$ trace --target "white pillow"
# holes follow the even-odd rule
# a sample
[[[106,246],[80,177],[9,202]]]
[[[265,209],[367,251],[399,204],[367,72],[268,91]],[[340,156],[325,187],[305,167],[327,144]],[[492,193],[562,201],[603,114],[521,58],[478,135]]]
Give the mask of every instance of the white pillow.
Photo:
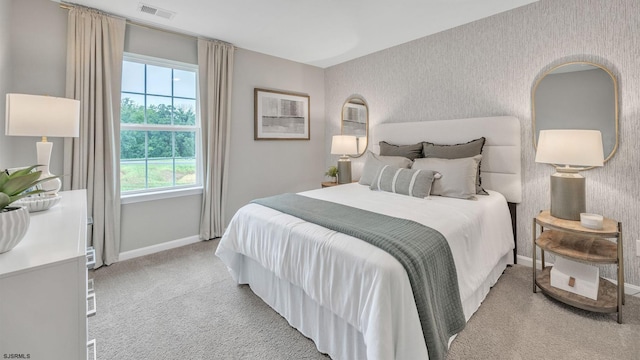
[[[368,150],[366,160],[363,169],[362,174],[359,180],[359,184],[366,185],[371,185],[381,167],[385,165],[393,166],[399,168],[410,168],[413,162],[407,158],[399,156],[385,156],[377,155]]]
[[[475,199],[476,189],[476,179],[477,171],[482,155],[477,155],[472,157],[455,159],[425,158],[416,159],[412,165],[412,169],[417,169],[432,170],[441,174],[440,178],[434,180],[431,190],[431,194],[435,195],[465,199]]]

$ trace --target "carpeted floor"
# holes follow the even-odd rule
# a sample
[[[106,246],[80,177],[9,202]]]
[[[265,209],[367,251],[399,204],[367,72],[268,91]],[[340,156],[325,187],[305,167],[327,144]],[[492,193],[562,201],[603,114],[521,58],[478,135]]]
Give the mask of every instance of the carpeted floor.
[[[97,339],[97,359],[328,359],[325,355],[318,353],[313,342],[303,336],[252,293],[249,287],[234,285],[224,265],[214,256],[216,240],[196,244],[118,263],[94,271],[89,275],[94,278],[97,297],[97,315],[89,320],[89,337]],[[448,359],[640,359],[640,298],[627,296],[627,303],[624,307],[624,325],[617,324],[615,314],[597,314],[575,309],[550,299],[540,293],[532,294],[530,267],[514,266],[506,270],[483,304],[451,346]]]

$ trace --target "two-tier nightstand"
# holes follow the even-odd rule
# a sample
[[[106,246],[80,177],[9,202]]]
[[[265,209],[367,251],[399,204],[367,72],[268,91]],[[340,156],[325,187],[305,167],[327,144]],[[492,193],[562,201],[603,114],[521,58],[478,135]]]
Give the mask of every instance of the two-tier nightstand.
[[[322,188],[330,187],[340,185],[336,182],[322,182],[321,184]]]
[[[618,323],[622,323],[622,307],[624,300],[623,242],[621,223],[612,219],[604,218],[602,230],[595,230],[583,227],[579,221],[564,220],[551,216],[549,211],[542,211],[533,220],[533,292],[536,293],[536,287],[540,288],[544,294],[575,307],[590,311],[606,313],[617,312]],[[617,285],[600,277],[597,300],[592,299],[554,287],[550,286],[550,275],[551,267],[545,266],[544,251],[548,251],[556,255],[586,263],[605,264],[617,264]],[[542,271],[538,272],[536,268],[537,247],[540,247],[542,267]],[[540,227],[540,235],[537,231],[538,226]]]

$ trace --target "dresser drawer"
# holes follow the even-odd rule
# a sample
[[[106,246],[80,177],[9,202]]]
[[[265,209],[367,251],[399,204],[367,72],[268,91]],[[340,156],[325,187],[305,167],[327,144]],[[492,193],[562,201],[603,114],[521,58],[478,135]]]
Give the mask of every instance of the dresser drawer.
[[[92,247],[87,247],[86,252],[86,265],[88,269],[93,269],[96,263],[95,254],[95,249],[91,246]]]
[[[87,342],[87,360],[96,360],[97,355],[96,346],[96,340],[94,339]]]

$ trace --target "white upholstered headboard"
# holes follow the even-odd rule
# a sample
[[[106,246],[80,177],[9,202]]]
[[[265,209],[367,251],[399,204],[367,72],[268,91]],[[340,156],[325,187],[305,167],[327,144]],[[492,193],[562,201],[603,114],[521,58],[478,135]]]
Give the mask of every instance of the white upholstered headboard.
[[[379,124],[372,129],[371,140],[372,148],[375,153],[379,153],[379,141],[385,141],[398,145],[407,145],[425,141],[440,144],[455,144],[464,143],[480,137],[485,137],[486,141],[483,150],[483,158],[481,164],[481,176],[483,188],[500,192],[505,196],[508,202],[520,203],[522,199],[521,154],[521,146],[520,123],[516,117],[508,116],[492,117],[461,119]]]

